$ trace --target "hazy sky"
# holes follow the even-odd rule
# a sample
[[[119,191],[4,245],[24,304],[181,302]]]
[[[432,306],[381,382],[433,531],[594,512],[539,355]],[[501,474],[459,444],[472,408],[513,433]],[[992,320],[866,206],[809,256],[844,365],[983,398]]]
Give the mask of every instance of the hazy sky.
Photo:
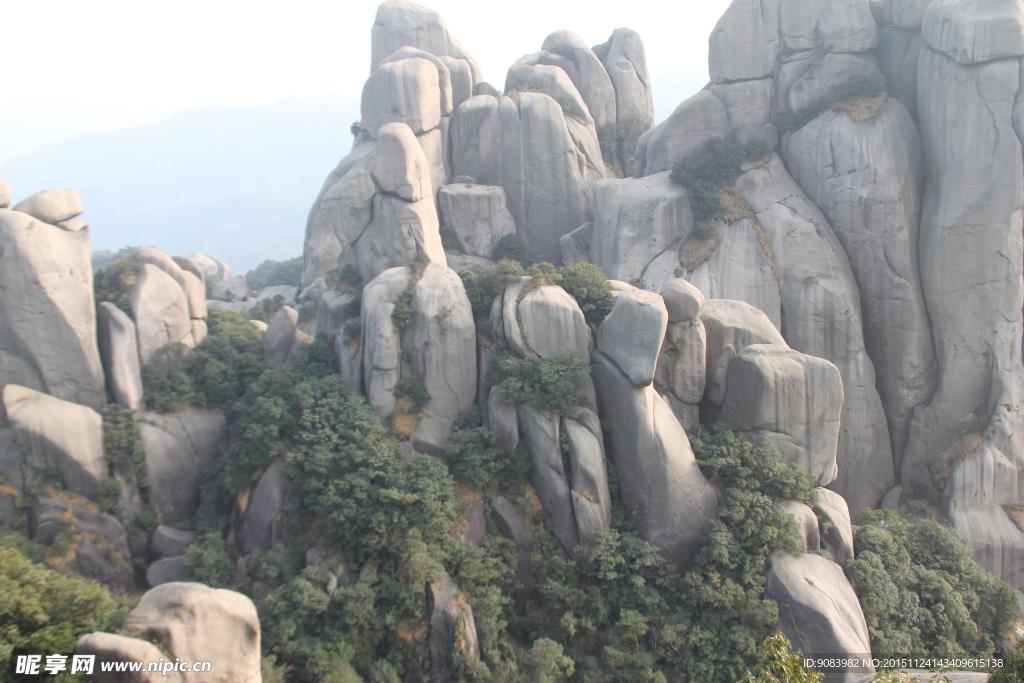
[[[173,3],[130,0],[13,0],[3,8],[5,30],[0,45],[3,91],[0,101],[0,162],[45,143],[63,140],[84,132],[110,131],[163,118],[171,113],[205,105],[265,104],[284,97],[334,94],[358,97],[369,69],[370,31],[378,2],[367,0],[265,2],[261,0],[177,0]],[[480,63],[485,78],[501,90],[507,68],[521,55],[538,50],[546,34],[562,28],[572,29],[591,45],[604,42],[615,27],[626,26],[638,31],[645,41],[659,119],[707,81],[707,37],[730,0],[661,2],[654,0],[566,2],[547,0],[516,0],[509,2],[434,0],[424,3],[444,16],[453,34]]]

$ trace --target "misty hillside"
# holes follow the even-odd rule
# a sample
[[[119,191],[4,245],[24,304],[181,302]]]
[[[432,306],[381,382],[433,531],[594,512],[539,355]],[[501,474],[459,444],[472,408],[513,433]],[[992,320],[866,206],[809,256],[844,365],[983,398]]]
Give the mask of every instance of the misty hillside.
[[[301,253],[306,216],[324,178],[351,146],[350,123],[359,118],[358,101],[334,95],[308,99],[288,99],[264,106],[209,107],[185,111],[156,122],[106,134],[82,135],[66,142],[47,145],[0,166],[0,176],[6,179],[17,199],[41,187],[75,187],[89,210],[82,216],[92,227],[92,247],[96,250],[134,245],[153,245],[171,254],[201,251],[216,255],[237,271],[244,272],[267,258],[284,259]]]

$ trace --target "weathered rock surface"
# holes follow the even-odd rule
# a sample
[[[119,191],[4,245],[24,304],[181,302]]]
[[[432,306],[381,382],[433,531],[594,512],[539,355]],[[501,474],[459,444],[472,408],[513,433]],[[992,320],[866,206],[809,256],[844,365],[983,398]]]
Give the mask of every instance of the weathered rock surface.
[[[902,102],[913,118],[917,119],[917,85],[919,56],[924,42],[919,31],[904,29],[893,26],[888,26],[880,29],[879,45],[875,51],[881,73],[886,78],[889,94]]]
[[[190,319],[201,319],[206,317],[205,294],[205,288],[200,278],[182,268],[176,261],[160,250],[152,247],[140,247],[133,250],[108,266],[106,270],[107,283],[113,285],[117,283],[123,263],[130,261],[140,265],[148,264],[154,266],[173,279],[184,294],[187,302]],[[243,293],[235,298],[244,298],[246,291],[243,286]],[[244,286],[244,279],[240,279]]]
[[[849,54],[828,52],[809,60],[811,64],[801,76],[789,84],[787,89],[775,93],[777,111],[782,110],[778,103],[784,102],[793,114],[798,114],[803,110],[814,105],[819,99],[827,99],[836,88],[854,77],[879,74],[880,70],[873,52]]]
[[[887,425],[877,389],[874,368],[864,346],[859,293],[845,252],[819,209],[811,203],[787,172],[778,156],[772,154],[767,165],[745,172],[736,182],[741,194],[752,208],[770,243],[781,274],[782,324],[789,346],[803,353],[829,360],[838,368],[843,380],[844,398],[838,457],[839,476],[832,488],[842,494],[854,512],[876,505],[894,482],[895,476]],[[712,339],[709,331],[709,358]]]
[[[512,324],[519,328],[521,344],[509,345],[523,357],[553,358],[564,350],[576,350],[585,362],[589,362],[591,338],[590,330],[575,299],[558,286],[545,285],[534,288],[516,302],[514,315],[504,315],[503,322],[507,329]],[[516,335],[509,335],[506,328],[506,338],[513,339]]]
[[[393,268],[382,273],[366,285],[362,294],[362,345],[363,377],[367,401],[381,419],[385,419],[394,412],[396,403],[393,391],[400,378],[402,345],[399,332],[392,319],[395,302],[411,281],[411,271],[407,268]]]
[[[819,528],[822,546],[831,552],[836,562],[841,566],[848,560],[854,558],[853,534],[848,505],[842,496],[828,489],[818,487],[813,509],[821,522]]]
[[[670,181],[668,172],[642,178],[604,179],[596,185],[593,233],[590,242],[590,258],[609,278],[629,282],[639,281],[652,261],[668,251],[673,259],[677,244],[689,233],[693,222],[686,190]]]
[[[463,103],[453,118],[450,130],[453,175],[467,175],[490,184],[501,185],[505,190],[508,208],[524,242],[540,260],[555,262],[562,256],[558,239],[593,218],[594,183],[606,173],[599,149],[592,149],[593,139],[572,127],[574,119],[565,117],[557,102],[544,93],[520,92],[514,97],[495,98],[487,95],[475,96]]]
[[[318,334],[322,332],[326,334],[329,340],[334,340],[336,332],[343,329],[346,318],[346,306],[356,298],[356,294],[331,289],[324,292],[317,303],[316,314],[316,329]]]
[[[784,463],[797,465],[805,471],[818,486],[829,485],[837,476],[836,456],[843,402],[843,388],[839,370],[830,362],[783,347],[764,344],[755,344],[746,347],[730,360],[727,373],[727,386],[719,419],[735,431],[744,432],[754,444],[768,438],[778,450]]]
[[[776,328],[781,330],[782,320],[779,281],[781,277],[764,234],[755,220],[744,218],[732,223],[717,222],[715,229],[721,241],[707,260],[693,268],[684,265],[681,269],[681,276],[700,290],[709,299],[727,299],[745,302],[766,314]]]
[[[459,598],[457,587],[449,575],[445,574],[444,578],[431,584],[432,609],[430,623],[431,683],[443,683],[450,680],[452,669],[450,660],[451,648],[454,640],[465,654],[472,657],[479,657],[480,651],[471,604]],[[455,632],[461,618],[462,624],[461,634]]]
[[[197,534],[193,531],[186,531],[163,525],[158,525],[150,539],[150,552],[155,558],[176,556],[183,554],[187,548],[195,542]]]
[[[452,227],[464,253],[491,259],[494,248],[503,236],[516,233],[514,220],[506,207],[505,192],[502,187],[472,184],[453,184],[442,187],[438,194],[441,225]]]
[[[685,280],[677,278],[668,282],[661,288],[660,293],[664,301],[668,315],[669,323],[676,323],[688,321],[697,316],[703,308],[705,301],[703,293],[696,287]]]
[[[149,413],[137,425],[145,450],[145,460],[150,486],[150,498],[159,523],[170,526],[191,519],[197,509],[199,500],[199,474],[202,467],[211,463],[220,453],[227,438],[227,425],[225,417],[217,413],[197,410],[178,417],[172,417]]]
[[[386,0],[378,8],[371,34],[371,64],[376,65],[401,47],[410,46],[440,57],[451,57],[466,62],[471,69],[473,85],[482,81],[479,67],[470,55],[450,33],[444,20],[433,10],[402,0]]]
[[[734,0],[719,20],[709,39],[709,69],[712,81],[716,83],[762,79],[773,75],[779,48],[779,0]]]
[[[277,542],[282,539],[283,525],[283,515],[287,482],[280,461],[275,461],[260,477],[258,481],[251,489],[238,537],[240,542],[247,553],[260,553],[270,549]]]
[[[868,0],[821,0],[810,5],[799,0],[782,0],[780,4],[780,35],[784,52],[816,49],[820,48],[830,52],[845,53],[863,52],[874,48],[877,41],[877,28]]]
[[[822,210],[847,254],[859,288],[864,317],[865,343],[877,371],[877,386],[886,411],[894,456],[898,465],[908,438],[911,410],[928,402],[937,385],[937,368],[917,259],[918,229],[923,182],[920,137],[908,111],[891,97],[872,121],[856,122],[846,113],[826,112],[787,139],[783,147],[788,168],[811,200]]]
[[[684,322],[672,323],[668,324],[663,344],[658,356],[654,381],[665,388],[681,402],[696,406],[701,400],[705,391],[707,371],[706,360],[706,331],[703,323],[698,317]]]
[[[776,328],[763,312],[744,302],[722,299],[708,299],[699,316],[704,326],[706,335],[706,349],[705,356],[707,371],[706,378],[708,399],[716,405],[721,405],[726,393],[728,365],[732,357],[751,344],[769,344],[786,347],[786,342]]]
[[[547,516],[549,530],[567,552],[572,554],[580,543],[569,482],[569,475],[563,464],[560,441],[560,422],[557,416],[547,416],[531,404],[523,404],[518,407],[518,420],[522,441],[532,460],[533,467],[530,479]]]
[[[615,89],[617,124],[627,131],[621,147],[624,168],[633,168],[633,155],[639,136],[652,127],[654,120],[653,96],[643,43],[638,33],[625,27],[614,30],[608,41],[592,49],[601,60]]]
[[[811,552],[819,550],[821,546],[818,520],[813,510],[805,504],[790,500],[783,500],[775,502],[775,507],[782,512],[793,516],[797,526],[799,539],[803,547],[802,552]]]
[[[150,565],[146,572],[146,582],[150,587],[154,587],[168,583],[186,581],[187,575],[184,564],[185,557],[182,554],[177,556],[167,557],[156,561]]]
[[[585,408],[577,408],[577,419],[562,417],[561,429],[567,439],[570,468],[570,480],[572,505],[580,546],[590,547],[595,533],[601,529],[609,528],[611,524],[611,497],[608,486],[603,439],[600,422],[597,414]]]
[[[481,542],[486,535],[486,515],[484,502],[478,500],[469,504],[462,518],[465,523],[464,530],[455,532],[454,536],[461,543],[476,544]]]
[[[72,219],[84,212],[84,207],[78,193],[68,188],[57,188],[35,192],[13,206],[12,210],[22,212],[50,225],[56,225],[60,222]]]
[[[172,342],[181,342],[193,347],[191,319],[188,302],[184,292],[173,279],[160,268],[148,263],[141,266],[136,282],[127,290],[136,327],[141,363],[150,363],[159,349]]]
[[[42,223],[26,214],[0,208],[0,327],[0,385],[17,384],[48,393],[58,398],[100,409],[105,404],[103,370],[97,345],[92,273],[88,231],[70,232]]]
[[[440,126],[441,102],[438,73],[435,65],[426,59],[412,58],[381,64],[374,70],[364,86],[361,99],[361,126],[375,139],[381,126],[390,122],[406,123],[416,135]]]
[[[512,504],[501,495],[491,500],[491,515],[500,534],[516,543],[517,568],[516,575],[517,580],[516,601],[517,609],[522,609],[534,590],[534,579],[531,562],[532,548],[532,535],[518,512]]]
[[[37,497],[31,511],[30,520],[31,534],[33,539],[44,546],[50,547],[60,535],[70,539],[71,565],[78,572],[120,593],[131,591],[134,587],[131,556],[124,527],[112,516],[101,513],[88,501],[64,494],[60,499],[43,496]]]
[[[189,256],[202,270],[205,277],[215,277],[221,280],[227,279],[233,276],[231,269],[223,262],[211,256],[201,252],[195,252]]]
[[[262,337],[265,361],[272,366],[278,366],[284,364],[292,351],[301,340],[299,335],[303,334],[298,328],[298,311],[288,306],[283,306],[273,317]]]
[[[667,558],[684,568],[689,566],[703,541],[705,525],[717,514],[718,493],[699,471],[685,432],[669,407],[650,385],[639,388],[603,353],[595,351],[592,368],[602,419],[611,425],[610,438],[606,446],[620,474],[622,500],[629,516],[639,534]]]
[[[260,627],[255,607],[249,598],[233,591],[212,588],[196,583],[171,582],[154,588],[145,593],[137,606],[129,613],[121,627],[121,634],[144,641],[152,641],[170,658],[193,662],[200,661],[212,662],[219,679],[227,683],[257,683],[260,679]],[[210,679],[210,673],[182,673],[181,681],[191,683]],[[106,634],[93,634],[90,638]]]
[[[639,137],[632,175],[639,178],[670,170],[681,158],[698,150],[709,140],[716,137],[725,138],[729,132],[729,122],[723,102],[711,90],[702,90],[679,105],[667,119]]]
[[[663,299],[660,295],[638,289],[618,295],[612,310],[598,328],[596,346],[621,369],[636,387],[644,387],[652,383],[668,323],[668,313]]]
[[[589,222],[559,238],[563,264],[568,265],[590,260],[590,248],[594,227],[593,222]]]
[[[429,169],[426,157],[417,143],[415,135],[408,125],[397,123],[387,123],[382,126],[377,134],[378,142],[377,150],[371,166],[371,176],[379,191],[397,196],[409,202],[414,202],[429,196],[431,192]]]
[[[108,476],[108,468],[103,452],[102,420],[100,414],[85,406],[69,402],[14,384],[7,384],[2,391],[3,408],[14,439],[26,453],[28,466],[38,471],[48,468],[56,469],[66,489],[93,498],[97,496],[99,487]]]
[[[518,417],[516,407],[507,398],[507,394],[501,385],[493,385],[489,391],[487,403],[487,428],[498,436],[498,445],[508,453],[512,452],[519,443],[519,434]]]
[[[9,188],[4,180],[0,178],[0,209],[5,209],[9,207],[12,197]]]
[[[764,594],[779,604],[779,629],[791,640],[794,651],[798,649],[806,656],[812,657],[820,653],[835,657],[865,655],[871,652],[870,640],[864,616],[856,595],[838,564],[814,554],[795,555],[788,553],[777,553],[772,559]],[[847,675],[837,674],[826,679],[838,681],[849,679]]]
[[[926,43],[933,49],[950,57],[963,66],[978,64],[1002,58],[1024,56],[1024,7],[1013,0],[933,0],[923,12],[921,33]]]
[[[131,317],[109,302],[101,302],[97,307],[97,320],[99,348],[106,373],[107,385],[118,403],[133,410],[145,410],[141,373],[141,366],[135,324]]]

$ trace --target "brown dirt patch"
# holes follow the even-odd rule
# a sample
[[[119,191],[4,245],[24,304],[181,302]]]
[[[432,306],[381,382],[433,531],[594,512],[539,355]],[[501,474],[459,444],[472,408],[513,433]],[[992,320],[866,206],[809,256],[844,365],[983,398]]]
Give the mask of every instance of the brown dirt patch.
[[[1003,504],[1001,507],[1010,519],[1021,532],[1024,532],[1024,505],[1015,503],[1013,504]]]
[[[939,494],[943,492],[954,467],[959,462],[967,458],[981,447],[985,440],[984,433],[972,433],[963,437],[948,448],[932,458],[928,463],[928,469],[933,483]]]

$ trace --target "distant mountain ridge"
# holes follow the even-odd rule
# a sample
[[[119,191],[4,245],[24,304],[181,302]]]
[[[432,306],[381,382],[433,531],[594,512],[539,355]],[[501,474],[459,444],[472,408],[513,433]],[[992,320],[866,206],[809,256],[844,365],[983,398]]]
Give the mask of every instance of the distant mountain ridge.
[[[316,98],[290,98],[267,105],[199,108],[178,113],[159,121],[106,134],[91,134],[44,146],[0,165],[0,177],[6,180],[17,200],[43,187],[73,187],[82,195],[86,210],[82,217],[91,227],[93,249],[116,249],[128,245],[153,245],[169,253],[187,254],[197,250],[216,255],[240,273],[268,258],[283,259],[301,254],[306,217],[324,178],[351,147],[350,124],[359,117],[358,99],[330,95]]]

